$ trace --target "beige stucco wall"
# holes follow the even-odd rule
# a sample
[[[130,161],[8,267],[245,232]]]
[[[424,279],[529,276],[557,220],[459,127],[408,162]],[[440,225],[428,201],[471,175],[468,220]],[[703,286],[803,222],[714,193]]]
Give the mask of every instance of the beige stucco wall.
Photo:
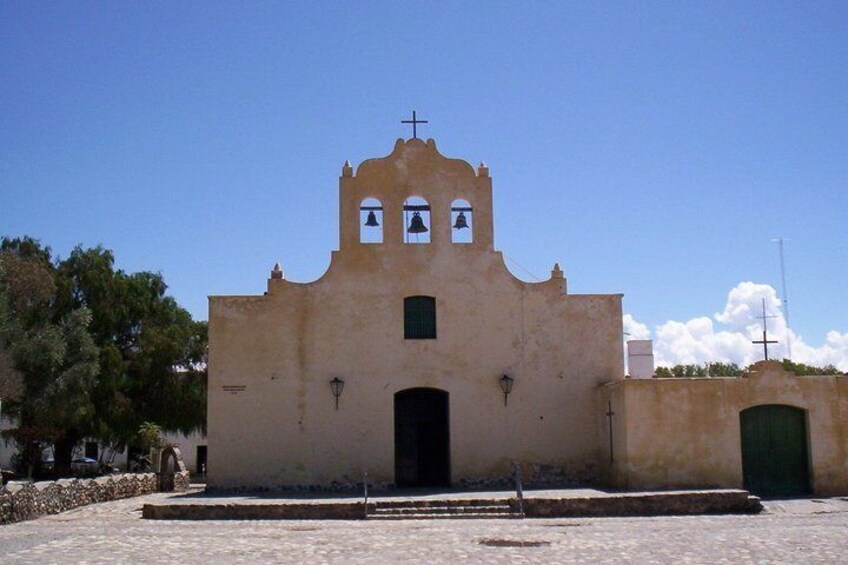
[[[783,371],[779,362],[761,362],[744,378],[686,378],[618,381],[599,388],[598,405],[605,407],[611,401],[615,414],[613,421],[614,463],[609,465],[608,419],[600,420],[599,435],[606,435],[605,477],[619,487],[633,489],[719,487],[741,488],[743,484],[741,451],[740,412],[749,407],[765,404],[782,404],[804,409],[807,413],[809,459],[813,492],[820,495],[848,493],[848,379],[844,376],[797,376]]]
[[[449,392],[451,480],[507,477],[513,460],[535,469],[551,465],[576,482],[598,479],[599,438],[595,396],[598,386],[623,375],[621,295],[569,295],[560,270],[544,283],[528,284],[513,277],[504,266],[502,255],[493,249],[492,192],[488,169],[440,156],[432,141],[399,140],[390,156],[363,162],[355,173],[346,166],[340,179],[341,249],[333,253],[330,268],[319,280],[305,285],[271,278],[266,296],[210,296],[209,408],[208,412],[209,484],[213,487],[273,487],[357,482],[366,470],[375,483],[394,483],[394,393],[412,387],[433,387]],[[436,297],[438,339],[405,341],[403,334],[403,298],[416,294]],[[403,244],[402,202],[415,194],[432,205],[430,245]],[[359,244],[359,206],[366,197],[380,198],[384,209],[384,244]],[[474,244],[450,243],[450,204],[461,197],[474,207]],[[336,376],[346,381],[337,411],[328,382]],[[505,373],[516,379],[506,407],[498,380]]]

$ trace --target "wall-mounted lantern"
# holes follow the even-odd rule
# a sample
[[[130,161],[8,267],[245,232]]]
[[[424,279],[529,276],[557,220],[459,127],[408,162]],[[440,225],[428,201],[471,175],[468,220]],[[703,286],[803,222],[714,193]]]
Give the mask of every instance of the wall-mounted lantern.
[[[504,394],[504,405],[507,406],[508,396],[511,392],[514,384],[514,379],[507,375],[503,375],[499,380],[500,385],[502,390]]]
[[[335,400],[335,409],[338,410],[339,398],[343,392],[345,381],[338,377],[334,377],[330,382],[331,390]]]

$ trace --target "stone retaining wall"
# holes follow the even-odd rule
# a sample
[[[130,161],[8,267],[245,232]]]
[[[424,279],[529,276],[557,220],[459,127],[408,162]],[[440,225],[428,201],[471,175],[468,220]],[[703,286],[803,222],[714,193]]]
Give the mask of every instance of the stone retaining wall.
[[[133,497],[158,492],[158,477],[152,473],[115,475],[90,479],[61,479],[56,481],[32,483],[13,483],[0,488],[0,524],[12,523],[36,518],[48,514],[55,514],[89,504]]]
[[[528,498],[523,499],[524,514],[529,518],[574,517],[698,515],[709,514],[756,514],[764,509],[759,498],[751,496],[745,490],[716,490],[714,491],[692,491],[612,494],[602,497]],[[517,507],[517,501],[513,499],[510,504]]]
[[[351,502],[349,503],[328,503],[324,504],[306,503],[265,504],[261,503],[237,504],[211,504],[205,503],[195,504],[185,503],[169,505],[163,504],[143,504],[142,516],[144,519],[177,520],[362,520],[365,516],[365,508],[363,502]],[[373,512],[375,505],[370,502],[368,511]]]

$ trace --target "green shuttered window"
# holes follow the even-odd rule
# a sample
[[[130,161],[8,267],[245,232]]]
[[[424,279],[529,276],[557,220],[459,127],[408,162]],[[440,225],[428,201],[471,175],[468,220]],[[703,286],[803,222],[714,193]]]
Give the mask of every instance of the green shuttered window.
[[[436,311],[435,298],[426,296],[414,296],[404,298],[404,339],[436,339]]]

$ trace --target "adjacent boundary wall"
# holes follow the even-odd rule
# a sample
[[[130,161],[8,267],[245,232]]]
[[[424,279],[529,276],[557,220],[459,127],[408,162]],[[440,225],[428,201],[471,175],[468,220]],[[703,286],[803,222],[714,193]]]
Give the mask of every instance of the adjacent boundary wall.
[[[159,479],[155,473],[116,475],[91,479],[62,479],[55,481],[31,483],[12,483],[0,489],[0,525],[34,519],[47,514],[55,514],[90,504],[139,496],[159,492]],[[187,490],[190,476],[186,470],[176,474],[174,484],[176,490]]]
[[[760,361],[742,377],[639,379],[619,380],[600,387],[597,407],[599,434],[606,442],[603,460],[606,483],[623,490],[652,490],[706,488],[743,488],[743,478],[740,413],[749,407],[772,404],[791,406],[806,411],[810,481],[810,491],[817,496],[848,495],[848,377],[842,375],[826,376],[797,376],[784,370],[778,361]],[[605,415],[610,406],[614,415],[610,418]],[[612,436],[612,454],[608,446]]]

